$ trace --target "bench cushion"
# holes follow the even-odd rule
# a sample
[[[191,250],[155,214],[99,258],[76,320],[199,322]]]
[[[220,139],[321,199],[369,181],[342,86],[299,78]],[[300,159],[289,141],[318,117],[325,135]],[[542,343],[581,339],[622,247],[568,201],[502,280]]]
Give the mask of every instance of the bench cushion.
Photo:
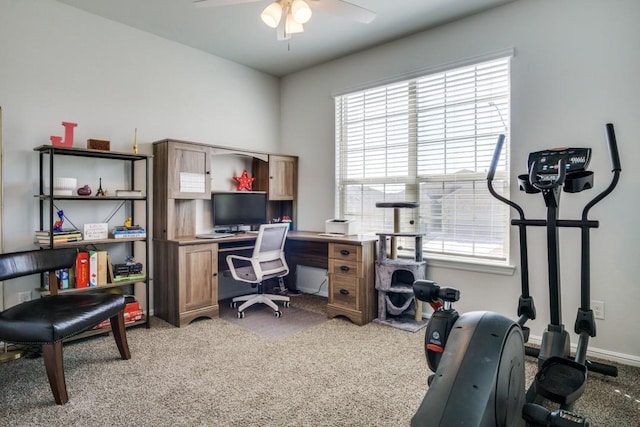
[[[33,300],[16,305],[0,313],[0,339],[10,342],[25,344],[36,344],[53,343],[67,338],[91,328],[125,309],[125,299],[123,295],[86,293],[84,294],[67,294],[50,296]]]

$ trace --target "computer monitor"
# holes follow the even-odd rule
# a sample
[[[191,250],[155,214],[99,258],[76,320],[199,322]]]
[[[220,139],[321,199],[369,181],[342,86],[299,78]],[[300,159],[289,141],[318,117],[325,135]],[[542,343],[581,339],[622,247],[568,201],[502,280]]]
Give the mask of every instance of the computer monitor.
[[[230,231],[238,230],[240,226],[247,226],[263,224],[267,222],[266,215],[267,197],[265,192],[228,192],[226,193],[212,193],[212,220],[214,229],[224,228]]]

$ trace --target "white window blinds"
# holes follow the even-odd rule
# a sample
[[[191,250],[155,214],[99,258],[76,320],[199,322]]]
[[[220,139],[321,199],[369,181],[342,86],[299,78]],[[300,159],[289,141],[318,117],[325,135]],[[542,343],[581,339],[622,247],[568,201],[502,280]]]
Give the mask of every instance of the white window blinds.
[[[508,252],[508,207],[494,199],[487,190],[486,176],[498,134],[507,133],[510,107],[509,57],[444,71],[336,97],[336,213],[340,218],[359,219],[363,232],[393,231],[393,211],[389,209],[375,207],[376,202],[419,201],[419,209],[403,209],[401,213],[401,231],[425,233],[424,250],[432,253],[506,261]],[[504,147],[493,186],[500,192],[508,194],[507,147]],[[400,239],[400,250],[412,251],[413,239]]]

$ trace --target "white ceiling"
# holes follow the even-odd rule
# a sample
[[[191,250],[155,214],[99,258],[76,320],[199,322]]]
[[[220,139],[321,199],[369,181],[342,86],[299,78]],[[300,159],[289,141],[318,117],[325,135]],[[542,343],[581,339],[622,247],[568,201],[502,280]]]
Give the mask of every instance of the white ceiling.
[[[193,6],[192,0],[58,0],[58,1],[117,22],[151,33],[276,76],[283,76],[358,51],[378,45],[483,11],[516,0],[348,0],[352,3],[378,13],[376,19],[368,25],[325,13],[316,10],[301,34],[294,34],[289,41],[276,41],[276,30],[266,26],[260,19],[261,12],[272,0],[264,0],[227,6],[206,8]]]

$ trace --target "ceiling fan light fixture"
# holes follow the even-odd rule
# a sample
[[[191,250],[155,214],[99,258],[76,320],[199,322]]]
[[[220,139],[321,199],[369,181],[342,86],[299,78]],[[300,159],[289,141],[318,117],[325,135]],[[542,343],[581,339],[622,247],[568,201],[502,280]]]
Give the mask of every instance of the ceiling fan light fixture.
[[[273,2],[266,7],[262,12],[261,17],[262,21],[268,26],[272,28],[276,28],[280,21],[282,14],[282,6],[277,2]]]
[[[304,31],[303,26],[301,23],[296,22],[291,13],[287,15],[285,25],[285,34],[290,34],[301,33]]]
[[[291,14],[294,20],[299,24],[304,24],[309,21],[312,15],[312,11],[308,4],[303,0],[294,0],[291,5]]]

